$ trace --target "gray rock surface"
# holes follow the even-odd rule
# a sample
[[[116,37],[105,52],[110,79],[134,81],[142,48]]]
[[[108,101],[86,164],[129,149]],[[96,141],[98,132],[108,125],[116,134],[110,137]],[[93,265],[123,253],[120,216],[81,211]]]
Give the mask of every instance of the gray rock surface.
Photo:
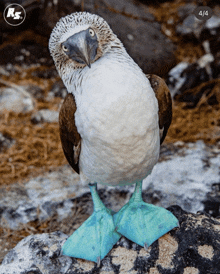
[[[46,274],[59,273],[66,273],[71,264],[72,260],[70,258],[62,256],[59,257],[61,247],[66,240],[67,236],[61,232],[54,232],[56,233],[31,235],[27,237],[17,244],[15,248],[9,252],[8,256],[6,256],[0,268],[0,273],[3,274],[12,273],[16,274],[23,273],[42,273]]]
[[[159,206],[168,207],[174,204],[180,205],[183,209],[194,213],[204,209],[204,203],[207,193],[212,191],[212,185],[219,182],[220,156],[220,146],[212,147],[206,145],[201,141],[194,144],[190,143],[186,145],[178,143],[171,148],[162,147],[162,153],[160,162],[154,168],[151,175],[146,178],[143,183],[143,198],[146,202],[155,204]],[[0,226],[17,229],[20,223],[24,224],[36,220],[45,220],[57,213],[57,218],[60,222],[69,215],[76,207],[76,197],[78,207],[83,207],[86,214],[91,214],[93,209],[91,197],[88,186],[79,185],[79,177],[69,166],[65,166],[56,171],[32,179],[22,186],[18,184],[11,185],[9,190],[2,187],[0,189]],[[105,205],[115,211],[117,211],[128,201],[134,190],[134,186],[114,187],[101,186],[99,183],[98,187],[100,196]]]
[[[154,16],[150,13],[148,8],[147,5],[142,5],[136,1],[134,0],[119,1],[115,0],[104,0],[101,2],[105,5],[101,6],[104,7],[104,6],[109,10],[113,10],[118,13],[124,14],[127,16],[140,19],[147,21],[153,21],[155,20]]]
[[[0,88],[0,113],[2,113],[5,111],[12,111],[18,113],[26,113],[30,112],[34,110],[35,103],[34,99],[26,90],[21,87],[15,88],[17,87],[11,87],[7,88]]]
[[[134,1],[124,1],[120,1],[120,4],[116,4],[116,1],[108,1],[107,12],[106,11],[106,6],[101,3],[103,1],[100,1],[99,8],[94,12],[96,13],[104,18],[109,24],[114,32],[123,43],[129,54],[142,69],[146,73],[153,73],[161,75],[166,74],[175,62],[174,52],[175,48],[174,44],[162,34],[160,24],[152,20],[153,18],[148,19],[143,16],[143,11],[148,14],[147,6],[140,4],[138,6],[134,4]],[[136,15],[130,13],[131,9]]]
[[[82,273],[89,274],[107,273],[116,274],[125,273],[174,274],[180,273],[189,274],[205,274],[210,273],[215,274],[219,274],[220,256],[220,218],[216,219],[204,214],[192,214],[185,212],[175,205],[169,209],[179,218],[180,227],[175,229],[163,236],[149,247],[146,252],[143,248],[123,237],[119,240],[105,258],[101,262],[100,268],[96,263],[80,259],[72,258],[61,255],[61,248],[68,236],[61,232],[57,232],[46,234],[31,235],[25,238],[16,245],[5,257],[0,268],[0,274],[71,274]]]
[[[39,110],[38,112],[33,114],[31,118],[31,121],[36,124],[39,123],[44,122],[53,123],[57,123],[58,121],[59,113],[58,111],[54,111],[46,109],[41,109],[43,110]]]
[[[176,30],[177,34],[178,34],[187,38],[192,39],[194,38],[199,39],[202,31],[205,24],[205,21],[197,19],[194,14],[191,14],[183,20],[182,24],[177,25]]]
[[[197,5],[194,3],[187,3],[184,5],[179,7],[178,10],[178,15],[181,21],[183,21],[188,15],[192,14],[192,12],[196,9]]]
[[[181,206],[184,210],[196,213],[198,211],[202,211],[204,208],[203,201],[206,200],[206,194],[211,190],[212,185],[219,182],[220,158],[220,143],[213,147],[205,145],[203,141],[198,141],[195,143],[189,143],[184,146],[180,143],[175,145],[176,151],[167,156],[164,160],[158,163],[153,170],[152,174],[144,180],[143,187],[146,194],[155,193],[160,197],[158,202],[155,204],[166,208],[174,204]]]

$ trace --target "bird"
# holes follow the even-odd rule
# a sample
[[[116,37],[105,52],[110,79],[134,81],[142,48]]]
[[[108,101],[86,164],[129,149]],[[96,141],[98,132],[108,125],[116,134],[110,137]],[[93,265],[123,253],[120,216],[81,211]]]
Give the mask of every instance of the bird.
[[[169,90],[164,80],[155,74],[145,74],[142,70],[129,55],[122,43],[102,17],[88,12],[75,12],[60,19],[53,29],[49,39],[49,49],[57,70],[68,92],[60,109],[59,116],[59,124],[60,138],[64,154],[68,162],[75,172],[79,174],[81,184],[89,186],[93,201],[94,210],[92,214],[66,241],[62,247],[62,254],[68,256],[96,262],[98,266],[113,247],[122,236],[147,249],[150,245],[167,232],[178,226],[178,220],[171,212],[161,207],[146,203],[142,200],[142,182],[151,172],[159,157],[160,146],[165,138],[172,119],[172,101]],[[135,185],[135,189],[129,201],[117,213],[105,206],[98,195],[97,184],[112,186]]]

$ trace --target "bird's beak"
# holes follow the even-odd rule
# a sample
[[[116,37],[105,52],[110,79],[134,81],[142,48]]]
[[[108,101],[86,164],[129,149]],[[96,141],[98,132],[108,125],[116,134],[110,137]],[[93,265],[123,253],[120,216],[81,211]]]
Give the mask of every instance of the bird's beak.
[[[91,63],[95,58],[97,53],[98,43],[96,35],[93,36],[95,37],[91,37],[88,30],[84,30],[69,37],[62,45],[64,45],[66,49],[65,53],[72,59],[79,63],[83,63],[87,65],[90,69],[91,67]]]

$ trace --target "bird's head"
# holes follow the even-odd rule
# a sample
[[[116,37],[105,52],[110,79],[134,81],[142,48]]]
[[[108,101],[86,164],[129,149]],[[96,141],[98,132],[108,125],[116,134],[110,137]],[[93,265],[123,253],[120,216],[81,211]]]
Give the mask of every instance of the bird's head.
[[[60,19],[53,30],[50,37],[49,44],[49,49],[55,63],[56,67],[58,71],[61,76],[69,70],[76,69],[81,69],[87,66],[90,68],[93,62],[94,62],[101,57],[116,43],[119,47],[121,43],[117,38],[108,25],[105,20],[97,15],[86,12],[78,12],[69,15]]]

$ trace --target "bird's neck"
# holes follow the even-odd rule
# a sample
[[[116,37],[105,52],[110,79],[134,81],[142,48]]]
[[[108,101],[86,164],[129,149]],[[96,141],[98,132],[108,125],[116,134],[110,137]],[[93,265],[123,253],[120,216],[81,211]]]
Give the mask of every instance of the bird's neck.
[[[62,79],[66,87],[67,87],[68,93],[72,93],[76,98],[81,95],[82,89],[81,90],[82,82],[82,81],[86,81],[87,77],[89,77],[94,74],[95,70],[97,70],[97,65],[100,69],[102,67],[103,72],[108,67],[113,67],[116,69],[123,64],[123,68],[127,69],[126,68],[126,66],[135,70],[141,70],[133,60],[128,54],[123,46],[120,45],[116,43],[117,44],[112,44],[110,49],[101,57],[92,64],[91,65],[91,69],[87,66],[83,68],[74,69],[70,70],[69,71]]]

